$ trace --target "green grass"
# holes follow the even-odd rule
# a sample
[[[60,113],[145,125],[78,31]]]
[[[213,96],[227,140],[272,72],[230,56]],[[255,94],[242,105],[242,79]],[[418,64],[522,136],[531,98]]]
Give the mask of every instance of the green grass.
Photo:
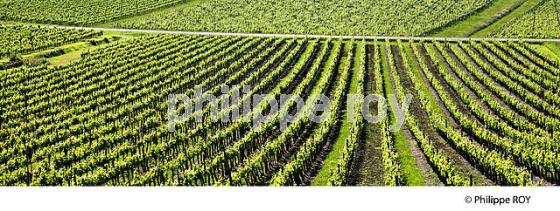
[[[82,53],[100,48],[108,44],[109,43],[102,42],[98,45],[91,45],[88,40],[81,42],[61,47],[65,50],[65,54],[47,59],[51,65],[58,66],[68,64],[74,61],[80,60]],[[117,42],[122,39],[128,39],[135,36],[129,35],[118,35],[118,33],[113,34],[105,34],[105,35],[94,40],[101,40],[105,38],[109,39],[111,43],[112,42]]]
[[[93,39],[89,39],[83,41],[62,46],[37,52],[31,53],[32,54],[23,55],[23,58],[28,59],[37,59],[44,58],[43,55],[45,52],[52,51],[57,49],[61,49],[65,52],[62,55],[56,56],[50,58],[46,58],[50,65],[57,66],[68,64],[74,61],[80,60],[82,53],[97,49],[108,44],[103,42],[95,46],[88,41]],[[110,42],[115,42],[122,39],[129,39],[131,36],[117,36],[117,33],[112,35],[104,35],[100,37],[95,38],[94,40],[102,40],[106,38],[110,40]]]
[[[541,49],[541,53],[542,52],[546,55],[551,57],[556,58],[560,60],[560,43],[552,42],[546,42],[541,46],[545,47],[545,49]]]
[[[397,151],[400,165],[401,174],[405,177],[405,181],[408,186],[425,186],[426,184],[425,179],[419,168],[410,148],[410,143],[405,137],[403,130],[399,130],[398,132],[392,133],[393,138],[395,142],[395,147]],[[383,50],[381,50],[382,56],[381,56],[384,79],[385,86],[384,87],[386,95],[393,94],[393,90],[391,81],[389,73],[388,64],[386,57],[386,52]],[[389,112],[392,112],[393,105],[387,100]],[[391,123],[395,123],[396,119],[394,115],[391,115]]]
[[[25,59],[46,59],[50,65],[57,66],[67,64],[73,61],[81,59],[81,53],[88,49],[93,47],[89,42],[85,41],[74,43],[58,47],[51,48],[49,49],[28,54],[21,56]],[[57,50],[61,49],[65,52],[61,55],[48,58],[45,58],[44,54],[48,52]],[[4,60],[9,62],[9,58],[5,58],[0,61],[1,64]]]
[[[488,26],[495,22],[519,6],[524,0],[497,0],[487,8],[476,14],[470,16],[464,20],[435,34],[434,36],[439,37],[467,37]]]
[[[66,53],[62,55],[46,59],[49,61],[49,64],[55,66],[59,66],[71,63],[71,62],[76,61],[81,59],[81,56],[85,49],[81,50],[78,50]]]
[[[112,31],[103,31],[103,35],[108,36],[115,36],[125,38],[134,38],[143,36],[150,35],[150,33],[140,32],[132,32]],[[46,26],[51,26],[51,24],[33,23],[16,21],[0,21],[0,24],[12,25],[16,25],[37,26],[43,26],[48,27]],[[108,27],[110,26],[105,24],[104,27]],[[101,27],[101,25],[98,26]]]
[[[501,28],[503,26],[507,24],[512,20],[519,16],[524,14],[529,10],[538,4],[541,0],[525,0],[525,3],[524,3],[516,9],[504,17],[485,28],[479,31],[472,35],[472,37],[489,37],[492,32],[497,30]]]
[[[103,31],[103,33],[105,36],[112,37],[129,38],[135,38],[150,35],[149,33],[139,32],[130,32],[112,31]]]
[[[56,66],[64,65],[77,60],[81,59],[81,54],[89,50],[93,50],[105,45],[105,43],[101,43],[99,46],[94,46],[89,43],[89,40],[97,40],[99,41],[105,38],[110,39],[112,43],[114,41],[142,37],[150,34],[146,33],[140,32],[131,32],[109,31],[103,31],[103,35],[98,37],[83,40],[78,42],[72,43],[57,47],[53,47],[45,50],[37,51],[23,55],[22,54],[23,58],[28,59],[38,59],[43,58],[42,54],[51,51],[58,49],[64,50],[64,54],[55,57],[47,58],[47,60],[51,65]],[[14,24],[19,25],[42,26],[48,26],[48,24],[42,24],[30,23],[14,21],[0,21],[0,24]],[[9,62],[9,58],[5,57],[0,59],[0,65]]]
[[[325,186],[329,184],[329,180],[332,172],[337,168],[337,162],[341,159],[343,152],[345,146],[346,138],[350,136],[350,130],[352,126],[352,122],[347,121],[348,113],[348,109],[344,108],[346,110],[341,118],[342,123],[339,132],[339,134],[333,145],[332,149],[329,153],[324,161],[322,166],[317,175],[310,184],[316,186]],[[359,58],[363,56],[360,50],[356,50],[353,60],[354,65],[353,70],[351,81],[349,88],[349,94],[356,94],[358,87],[358,76]],[[357,49],[361,48],[362,44],[358,44]],[[343,63],[347,62],[344,58]],[[344,63],[340,66],[344,67]]]

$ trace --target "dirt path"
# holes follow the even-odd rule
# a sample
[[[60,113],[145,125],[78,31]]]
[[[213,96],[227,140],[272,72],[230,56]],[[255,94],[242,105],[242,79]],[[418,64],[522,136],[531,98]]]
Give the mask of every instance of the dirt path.
[[[458,168],[456,169],[466,175],[472,176],[473,182],[477,185],[482,185],[486,186],[491,185],[496,185],[481,172],[469,163],[470,162],[466,159],[450,145],[445,140],[436,130],[432,125],[429,119],[427,112],[422,108],[414,108],[415,105],[413,105],[413,110],[418,121],[420,127],[425,133],[433,142],[436,147],[444,152],[454,163]],[[401,81],[405,87],[413,87],[411,79],[407,77],[407,74],[401,71],[400,74],[402,76]],[[414,63],[418,69],[421,68],[418,62],[416,55],[412,54]],[[412,90],[409,92],[414,93],[415,98],[418,98],[417,94]],[[445,112],[449,112],[446,109]]]
[[[377,124],[365,123],[363,138],[359,141],[359,146],[356,153],[355,162],[353,162],[349,176],[349,185],[366,186],[384,186],[384,171],[381,147],[380,129]],[[375,76],[376,78],[374,67],[374,45],[368,45],[366,55],[367,55],[366,80],[365,94],[376,94],[375,85]],[[378,111],[372,108],[377,108],[377,104],[373,104],[370,107],[370,112],[374,114]]]
[[[481,146],[470,134],[465,132],[444,104],[441,99],[437,92],[433,87],[426,76],[422,69],[420,72],[423,79],[424,83],[428,88],[436,100],[436,102],[441,110],[447,117],[448,122],[457,130],[464,134],[468,135],[471,142],[476,145]],[[416,63],[418,62],[418,59],[425,59],[427,63],[429,69],[434,69],[435,68],[431,60],[427,58],[427,53],[425,49],[421,46],[418,47],[420,55],[413,55]],[[453,92],[449,92],[449,87],[446,87],[444,83],[441,82],[442,79],[438,79],[436,75],[436,80],[439,80],[447,91],[453,102],[457,102],[458,98]],[[470,116],[471,119],[473,119],[472,114],[461,104],[457,104],[457,107],[466,115]],[[475,167],[473,163],[467,158],[461,155],[465,160],[469,161],[469,163]],[[447,143],[451,146],[447,141]],[[490,178],[486,177],[490,180]]]
[[[436,173],[432,169],[422,151],[419,147],[418,144],[409,129],[404,124],[403,129],[404,135],[409,144],[409,147],[424,178],[426,185],[430,186],[443,185]],[[397,70],[392,70],[391,65],[388,65],[389,76],[391,84],[390,85],[393,93],[397,93],[395,82],[395,80],[393,77],[392,71],[399,71]],[[395,63],[400,63],[400,61],[397,61],[395,47],[397,47],[393,45],[391,49],[384,49],[387,51],[392,51]],[[418,104],[418,101],[413,100],[413,104]],[[396,69],[403,69],[401,68],[395,66]],[[389,59],[386,60],[389,61]]]

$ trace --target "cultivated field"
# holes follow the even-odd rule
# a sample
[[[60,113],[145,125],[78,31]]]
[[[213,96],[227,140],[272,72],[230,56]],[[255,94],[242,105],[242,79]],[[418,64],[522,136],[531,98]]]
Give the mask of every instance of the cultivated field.
[[[469,36],[559,38],[560,17],[556,0],[522,0],[508,3],[502,0],[418,0],[274,1],[177,0],[93,1],[24,1],[0,0],[0,136],[0,186],[125,186],[194,185],[243,186],[247,185],[388,186],[550,186],[560,184],[560,40],[476,39],[464,38],[450,40],[416,36]],[[81,25],[140,29],[132,31],[99,28],[73,29],[41,24]],[[192,31],[272,33],[266,37],[244,34],[193,35]],[[340,37],[330,35],[385,35],[393,37]],[[186,30],[182,32],[164,31],[147,31],[143,29]],[[292,36],[287,34],[320,35],[324,36]]]
[[[542,38],[551,37],[560,38],[560,8],[557,0],[541,0],[538,4],[526,13],[509,22],[508,24],[493,32],[493,36],[508,37],[537,37]]]
[[[422,35],[446,26],[471,13],[490,4],[493,0],[464,0],[460,1],[444,0],[428,0],[419,5],[417,0],[386,0],[382,1],[370,0],[356,0],[344,1],[328,0],[320,1],[290,0],[231,1],[227,0],[216,0],[214,1],[194,1],[188,6],[167,12],[151,14],[112,24],[114,27],[195,31],[240,32],[263,33],[314,34],[345,35]]]
[[[78,30],[52,29],[28,26],[0,26],[0,46],[3,46],[0,50],[0,58],[5,57],[14,56],[18,54],[26,54],[41,50],[45,50],[62,45],[71,43],[88,38],[99,36],[101,32],[86,31]]]
[[[179,3],[182,0],[27,0],[23,1],[19,0],[0,0],[0,20],[21,21],[41,23],[77,25],[90,25],[118,19],[133,15],[137,15],[145,12]]]
[[[42,66],[13,68],[1,72],[0,86],[2,90],[0,136],[2,140],[0,182],[4,185],[300,185],[308,184],[323,185],[377,184],[382,185],[548,185],[559,183],[558,145],[560,121],[558,84],[560,77],[557,58],[546,57],[529,44],[508,42],[464,42],[460,43],[356,40],[331,40],[168,35],[158,35],[124,41],[90,52],[77,62],[59,67]],[[220,115],[228,115],[252,95],[267,93],[278,99],[281,94],[296,94],[305,98],[303,109],[283,131],[278,124],[297,106],[294,100],[283,101],[285,109],[272,114],[257,128],[251,128],[251,123],[241,119],[231,122],[212,121],[208,105],[201,112],[202,122],[194,121],[195,115],[176,125],[175,133],[168,131],[168,94],[183,93],[196,100],[194,87],[200,87],[203,93],[220,95],[222,85],[249,85],[251,89],[242,93],[239,102],[219,110]],[[388,119],[376,124],[367,123],[359,110],[364,100],[348,100],[350,94],[379,94],[390,98],[390,94],[398,94],[399,106],[388,100],[388,108],[400,106],[405,94],[413,95],[405,129],[391,133],[388,128],[398,120],[390,111]],[[323,93],[332,100],[332,109],[326,115],[326,121],[317,124],[301,113],[312,112],[313,94]],[[243,118],[255,118],[254,114],[270,109],[266,100]],[[360,171],[364,165],[378,166],[373,173]],[[234,90],[229,90],[218,100],[223,100],[233,94]],[[371,103],[372,113],[377,113],[375,103]],[[354,115],[353,121],[345,121],[348,115]]]

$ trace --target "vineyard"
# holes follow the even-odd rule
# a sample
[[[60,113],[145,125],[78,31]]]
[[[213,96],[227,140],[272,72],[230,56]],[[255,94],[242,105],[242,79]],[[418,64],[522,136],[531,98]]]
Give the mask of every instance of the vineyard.
[[[85,39],[100,36],[102,32],[76,30],[49,28],[44,28],[33,26],[0,26],[0,46],[3,46],[0,50],[0,58],[7,56],[12,56],[18,54],[25,54],[40,50],[44,50],[70,43],[76,42]]]
[[[193,31],[269,33],[304,34],[353,35],[405,35],[410,36],[427,34],[432,31],[443,28],[460,20],[488,6],[494,0],[428,0],[421,3],[417,0],[385,0],[381,1],[365,0],[359,0],[337,1],[333,0],[313,1],[294,0],[288,1],[268,0],[250,1],[234,0],[215,0],[211,1],[195,1],[187,7],[176,8],[168,12],[150,14],[115,22],[110,26],[123,28],[159,29]]]
[[[497,30],[492,33],[493,36],[510,37],[521,37],[556,38],[560,37],[560,6],[558,0],[542,0],[534,7],[526,13],[518,17],[503,27]]]
[[[39,23],[61,24],[80,25],[89,25],[114,20],[132,15],[136,15],[156,9],[172,5],[181,2],[181,0],[63,0],[28,0],[24,1],[18,0],[0,0],[0,20],[32,22]]]
[[[85,26],[92,27],[203,32],[255,33],[278,34],[326,35],[387,36],[481,37],[522,38],[560,38],[560,9],[558,0],[518,0],[514,1],[494,0],[348,0],[341,1],[333,0],[314,1],[292,0],[258,0],[254,1],[238,0],[91,0],[84,1],[72,0],[32,0],[28,1],[10,0],[0,0],[0,24],[47,24],[69,26]]]
[[[74,186],[119,185],[129,186],[184,185],[366,185],[377,184],[391,186],[422,184],[460,186],[483,185],[555,185],[560,183],[560,92],[560,63],[531,44],[520,42],[479,41],[465,42],[418,42],[403,40],[355,40],[176,35],[152,35],[111,44],[87,53],[78,62],[61,66],[18,67],[0,71],[0,185],[67,185]],[[183,94],[203,103],[196,93],[199,88],[203,94],[221,96],[216,100],[224,101],[240,89],[222,90],[224,86],[251,87],[242,92],[238,102],[219,109],[218,116],[229,116],[255,94],[267,94],[281,103],[281,109],[273,112],[269,101],[259,101],[253,110],[234,121],[213,121],[211,106],[207,103],[200,112],[175,125],[175,132],[170,132],[168,124],[169,94]],[[413,96],[403,130],[395,130],[394,125],[399,118],[391,111],[388,118],[374,124],[368,122],[380,102],[352,98],[353,94],[378,94],[387,98],[389,111],[398,108],[409,94]],[[331,101],[331,109],[324,113],[325,121],[316,124],[305,114],[314,112],[315,94],[325,94]],[[248,120],[266,111],[271,111],[256,129]],[[374,177],[359,170],[366,165],[378,166]],[[304,98],[301,107],[295,98],[280,100],[281,94],[292,94]],[[284,130],[279,126],[287,118],[293,118]],[[364,105],[370,107],[370,115],[359,112]]]

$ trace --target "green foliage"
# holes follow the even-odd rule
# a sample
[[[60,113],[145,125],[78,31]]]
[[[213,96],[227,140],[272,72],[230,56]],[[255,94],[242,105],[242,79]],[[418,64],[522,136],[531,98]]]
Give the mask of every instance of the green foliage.
[[[550,183],[558,183],[560,169],[558,135],[560,123],[558,86],[560,71],[557,61],[535,51],[523,42],[427,42],[419,43],[384,42],[392,48],[385,55],[382,43],[363,41],[214,36],[154,35],[110,43],[88,52],[82,59],[71,64],[54,67],[42,65],[41,61],[26,61],[21,57],[13,60],[30,64],[0,71],[0,185],[304,185],[310,182],[340,128],[341,114],[345,109],[343,100],[348,93],[364,93],[364,87],[372,85],[378,94],[390,91],[386,85],[392,81],[400,100],[409,91],[416,91],[414,102],[419,110],[407,114],[406,125],[415,141],[433,169],[446,185],[472,185],[470,179],[449,154],[457,152],[496,184],[517,185],[540,184],[531,178],[536,175]],[[254,94],[266,93],[276,100],[284,93],[303,97],[303,107],[300,113],[292,113],[298,104],[295,97],[288,98],[278,112],[270,114],[260,126],[253,128],[251,122],[259,112],[270,110],[270,105],[264,101],[257,104],[255,110],[231,122],[214,121],[210,104],[178,125],[174,133],[169,132],[166,115],[168,94],[184,93],[198,103],[204,99],[195,97],[196,87],[201,87],[204,94],[216,95],[221,103],[239,90],[221,91],[221,85],[248,85],[252,88],[241,94],[239,101],[219,110],[217,117],[227,116],[250,100]],[[359,148],[361,134],[367,123],[357,110],[364,101],[358,100],[353,104],[355,120],[351,122],[340,154],[329,176],[331,185],[347,185],[353,161]],[[384,180],[386,185],[402,185],[406,175],[395,146],[395,136],[388,131],[389,120],[379,122]],[[324,122],[314,124],[306,114],[313,111],[314,94],[326,94],[333,104]],[[442,150],[432,136],[439,136],[453,147],[450,151]],[[374,83],[368,84],[364,80],[369,68],[375,73]],[[294,117],[285,131],[278,126],[289,115]],[[438,132],[429,134],[421,124],[426,122]],[[410,79],[413,87],[404,87],[406,78]],[[375,45],[373,52],[368,51],[369,45]]]
[[[78,30],[66,29],[48,28],[37,26],[0,26],[0,47],[0,57],[8,56],[18,54],[24,54],[39,50],[43,50],[51,48],[97,36],[101,36],[102,32],[94,31]]]
[[[560,2],[557,0],[542,0],[541,2],[521,16],[519,16],[491,34],[492,36],[507,37],[519,37],[524,38],[528,37],[539,38],[560,38]]]
[[[109,21],[128,16],[171,5],[183,1],[181,0],[27,0],[23,1],[19,0],[0,0],[0,20],[8,20],[60,24],[85,25],[91,25],[97,23]]]
[[[171,12],[151,14],[112,24],[116,27],[197,31],[269,33],[310,34],[353,35],[396,35],[407,36],[424,34],[432,30],[446,26],[491,3],[493,0],[428,0],[420,4],[415,0],[385,0],[381,1],[367,0],[320,0],[260,0],[256,1],[240,0],[214,0],[193,2],[191,6],[178,9]]]

